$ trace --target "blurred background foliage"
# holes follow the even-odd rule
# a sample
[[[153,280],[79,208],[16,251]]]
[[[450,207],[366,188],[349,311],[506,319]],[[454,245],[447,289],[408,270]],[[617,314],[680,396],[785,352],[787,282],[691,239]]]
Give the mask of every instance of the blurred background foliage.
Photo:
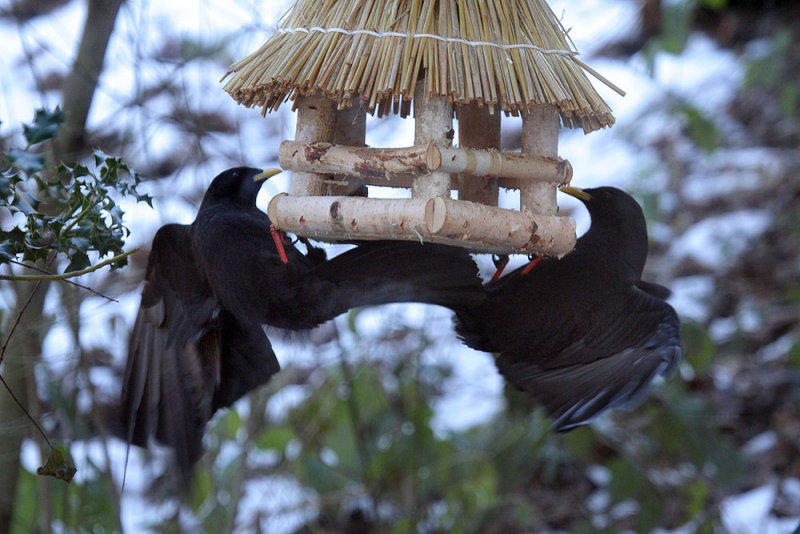
[[[638,410],[613,414],[564,435],[552,434],[544,414],[519,392],[505,389],[501,408],[483,422],[459,430],[441,430],[434,417],[456,365],[432,358],[432,331],[386,319],[378,330],[361,328],[356,310],[310,349],[326,356],[318,361],[288,361],[273,382],[214,418],[190,497],[172,495],[163,452],[130,451],[128,486],[121,487],[126,448],[104,430],[104,409],[117,394],[128,324],[123,311],[107,306],[106,344],[91,341],[86,331],[100,328],[82,317],[95,296],[73,286],[1,282],[2,376],[54,441],[63,445],[80,471],[71,483],[35,475],[36,461],[47,456],[47,447],[3,389],[0,398],[0,532],[119,532],[126,513],[154,532],[438,533],[589,532],[792,532],[800,515],[800,166],[800,79],[800,10],[795,2],[742,0],[632,0],[626,5],[637,21],[628,31],[608,39],[588,60],[638,61],[653,70],[661,54],[682,55],[698,35],[731,52],[746,74],[728,103],[712,112],[692,99],[674,93],[639,119],[665,121],[656,134],[640,136],[637,124],[617,124],[618,141],[653,156],[636,178],[636,191],[646,210],[652,235],[649,277],[667,285],[712,287],[702,297],[703,311],[684,316],[684,362],[677,376],[653,389]],[[136,83],[135,98],[120,100],[114,112],[91,123],[87,117],[104,68],[105,45],[79,49],[72,62],[47,70],[37,63],[48,47],[43,41],[14,60],[13,69],[30,69],[43,104],[56,100],[67,115],[49,151],[19,150],[19,133],[3,130],[3,170],[45,171],[46,162],[64,161],[74,170],[94,161],[93,149],[126,158],[155,196],[173,191],[172,176],[193,168],[202,179],[181,199],[196,207],[209,178],[244,157],[275,160],[277,145],[253,156],[253,131],[266,138],[282,136],[284,115],[264,121],[221,100],[193,101],[198,91],[219,92],[216,82],[196,75],[210,65],[223,70],[242,53],[242,39],[265,28],[244,28],[203,40],[156,23],[159,46],[144,51],[132,44],[128,58]],[[741,246],[720,244],[725,261],[710,263],[675,253],[675,240],[706,222],[755,208],[773,214],[764,231]],[[87,1],[82,41],[107,43],[121,17],[140,21],[147,3]],[[94,274],[83,282],[97,291],[134,304],[147,255],[138,252],[127,269]],[[56,16],[81,0],[13,1],[0,6],[2,21],[22,33],[39,19]],[[725,516],[765,489],[771,497],[757,525]],[[27,236],[13,231],[13,212],[0,208],[5,258]],[[73,341],[68,356],[49,361],[43,347],[56,329]],[[166,124],[182,141],[165,141],[160,151],[144,150],[143,139],[156,134]],[[90,257],[80,238],[60,250],[84,266]],[[696,174],[709,174],[701,196],[689,194]],[[15,208],[9,175],[3,173],[0,191]],[[755,187],[740,184],[738,177],[748,169],[759,176]],[[511,144],[518,133],[513,125],[503,134]],[[746,156],[757,146],[755,171]],[[157,224],[137,243],[146,246]],[[16,274],[28,272],[16,265],[3,270]],[[32,202],[18,203],[24,213]]]

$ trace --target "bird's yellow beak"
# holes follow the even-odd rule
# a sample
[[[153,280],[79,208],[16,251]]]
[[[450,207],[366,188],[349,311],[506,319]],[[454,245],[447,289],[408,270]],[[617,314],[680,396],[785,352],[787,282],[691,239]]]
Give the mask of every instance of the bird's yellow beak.
[[[559,189],[562,192],[579,199],[579,200],[586,201],[590,200],[592,198],[590,194],[578,188],[567,186],[569,187],[563,187]]]
[[[265,180],[283,171],[280,169],[276,169],[265,169],[261,172],[257,174],[253,177],[254,181],[258,181]]]

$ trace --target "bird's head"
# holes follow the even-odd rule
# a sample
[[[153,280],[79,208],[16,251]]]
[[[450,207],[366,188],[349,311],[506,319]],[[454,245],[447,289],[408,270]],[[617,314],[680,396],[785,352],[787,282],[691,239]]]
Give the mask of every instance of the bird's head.
[[[606,186],[602,187],[581,189],[572,187],[562,187],[560,191],[576,198],[585,205],[590,214],[593,225],[598,224],[605,226],[615,226],[619,225],[630,226],[644,225],[645,221],[641,207],[633,197],[618,188]]]
[[[244,207],[255,206],[257,195],[265,180],[281,172],[281,169],[259,169],[247,167],[237,167],[226,170],[215,177],[207,190],[203,200],[203,205],[225,201]]]
[[[603,187],[580,189],[567,186],[559,190],[578,199],[586,206],[592,219],[589,231],[578,241],[585,246],[596,246],[626,263],[640,276],[646,259],[648,246],[646,220],[640,206],[634,198],[619,188]]]

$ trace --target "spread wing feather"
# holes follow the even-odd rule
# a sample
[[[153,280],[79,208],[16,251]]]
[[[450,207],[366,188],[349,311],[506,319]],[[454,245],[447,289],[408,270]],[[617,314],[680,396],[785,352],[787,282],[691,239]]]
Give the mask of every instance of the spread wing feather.
[[[121,398],[121,408],[126,438],[130,443],[145,446],[152,437],[174,449],[181,465],[190,465],[200,456],[203,425],[212,414],[212,397],[219,374],[219,352],[215,322],[217,306],[193,259],[189,226],[173,224],[162,227],[155,236],[149,257],[141,303],[131,336]]]
[[[614,319],[603,323],[603,328],[592,328],[556,354],[537,353],[535,347],[521,348],[501,352],[496,361],[499,370],[510,383],[529,393],[541,403],[555,420],[554,427],[560,430],[566,430],[589,421],[607,409],[633,406],[639,401],[653,378],[670,372],[681,357],[679,322],[673,309],[663,300],[634,288],[624,305],[625,313],[612,314],[606,309],[606,316]],[[570,317],[562,317],[565,322],[570,322]]]

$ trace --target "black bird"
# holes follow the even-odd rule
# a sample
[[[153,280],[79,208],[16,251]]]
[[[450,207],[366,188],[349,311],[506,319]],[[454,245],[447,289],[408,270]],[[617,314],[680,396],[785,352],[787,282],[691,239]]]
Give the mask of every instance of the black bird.
[[[201,441],[205,425],[214,413],[264,383],[280,368],[262,324],[294,330],[311,328],[354,307],[408,301],[445,305],[471,305],[483,300],[483,292],[474,262],[466,251],[441,245],[382,241],[366,242],[328,261],[319,252],[304,254],[290,244],[285,245],[287,262],[282,260],[272,236],[270,218],[256,207],[256,197],[264,180],[280,171],[241,167],[225,171],[212,180],[192,225],[168,224],[157,231],[150,252],[140,307],[131,336],[120,406],[121,431],[128,442],[145,447],[152,438],[172,448],[185,483],[189,478],[190,468],[202,453]]]
[[[561,432],[588,422],[606,409],[633,405],[642,395],[653,378],[674,368],[681,356],[680,328],[677,314],[665,300],[671,294],[667,288],[641,279],[648,248],[646,222],[641,208],[633,198],[619,189],[608,187],[581,190],[567,187],[560,190],[581,200],[591,215],[591,228],[578,240],[574,250],[561,259],[544,258],[525,275],[526,266],[486,285],[487,300],[480,306],[456,309],[456,330],[467,345],[475,349],[496,353],[496,366],[508,382],[533,396],[554,420],[553,427]]]

